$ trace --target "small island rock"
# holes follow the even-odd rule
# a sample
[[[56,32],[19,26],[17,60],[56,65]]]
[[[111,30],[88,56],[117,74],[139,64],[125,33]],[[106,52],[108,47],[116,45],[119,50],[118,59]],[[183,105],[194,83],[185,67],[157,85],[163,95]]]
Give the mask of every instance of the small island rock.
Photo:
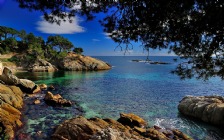
[[[193,117],[201,120],[208,123],[216,125],[223,126],[224,124],[224,98],[221,96],[185,96],[180,102],[178,106],[178,108],[179,112],[187,116]]]
[[[58,94],[54,95],[52,95],[54,94],[48,91],[45,96],[44,99],[46,103],[47,104],[53,106],[64,106],[68,107],[72,105],[72,102],[68,100],[62,98],[61,95]]]
[[[40,84],[37,86],[39,86],[41,90],[46,90],[47,89],[47,85],[45,84]]]

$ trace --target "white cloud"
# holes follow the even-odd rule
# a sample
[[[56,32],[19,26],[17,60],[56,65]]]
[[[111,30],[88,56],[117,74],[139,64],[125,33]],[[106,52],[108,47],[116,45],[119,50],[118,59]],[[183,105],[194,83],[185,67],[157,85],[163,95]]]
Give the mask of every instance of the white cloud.
[[[93,42],[99,42],[101,40],[97,39],[92,39]]]
[[[45,20],[44,20],[43,16],[42,16],[40,21],[37,22],[37,26],[36,29],[43,33],[54,34],[71,34],[85,32],[85,31],[84,27],[83,27],[79,25],[81,21],[76,15],[76,17],[72,17],[72,22],[71,24],[67,18],[66,22],[61,22],[61,24],[59,25],[55,23],[50,23]]]
[[[102,33],[104,34],[106,39],[110,39],[112,38],[108,35],[111,35],[111,33]]]

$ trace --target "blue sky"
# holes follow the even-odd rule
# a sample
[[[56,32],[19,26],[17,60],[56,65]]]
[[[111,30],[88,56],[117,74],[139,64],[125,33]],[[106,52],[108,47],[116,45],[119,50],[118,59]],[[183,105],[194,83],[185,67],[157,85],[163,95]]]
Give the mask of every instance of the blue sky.
[[[21,9],[18,7],[18,3],[12,0],[0,0],[0,25],[3,26],[11,27],[20,31],[20,30],[24,29],[27,33],[32,32],[37,36],[41,36],[45,39],[50,35],[55,35],[59,34],[70,40],[76,47],[83,47],[85,55],[96,56],[119,56],[125,54],[119,50],[121,49],[115,49],[118,44],[112,41],[103,31],[103,29],[98,21],[103,16],[97,15],[96,19],[92,21],[85,21],[85,18],[81,17],[74,17],[72,24],[67,22],[63,23],[59,26],[55,24],[51,24],[47,22],[42,18],[42,14],[36,11],[30,12],[26,9]],[[130,56],[146,56],[147,54],[143,50],[139,43],[134,43],[134,49],[124,55]],[[161,51],[155,50],[151,50],[149,55],[168,55],[166,50]]]

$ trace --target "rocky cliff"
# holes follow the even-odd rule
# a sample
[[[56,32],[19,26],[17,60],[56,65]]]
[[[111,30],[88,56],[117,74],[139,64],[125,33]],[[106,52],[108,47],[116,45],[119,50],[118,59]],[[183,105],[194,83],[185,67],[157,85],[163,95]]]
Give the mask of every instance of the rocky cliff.
[[[59,69],[60,69],[72,71],[90,71],[103,70],[107,70],[111,68],[112,67],[108,64],[102,61],[95,58],[90,57],[88,56],[84,56],[73,53],[68,53],[68,55],[64,58],[56,62],[55,63],[56,67],[57,65]]]
[[[74,52],[69,52],[66,57],[58,59],[59,58],[56,58],[52,60],[46,61],[48,60],[38,58],[30,60],[26,59],[26,54],[20,54],[14,55],[12,60],[15,64],[9,69],[22,70],[27,70],[33,72],[53,72],[58,70],[77,71],[92,71],[103,70],[107,70],[111,68],[111,66],[105,62],[89,56],[85,56],[73,53]],[[5,65],[10,62],[4,62],[6,63]],[[17,66],[17,68],[14,67]]]

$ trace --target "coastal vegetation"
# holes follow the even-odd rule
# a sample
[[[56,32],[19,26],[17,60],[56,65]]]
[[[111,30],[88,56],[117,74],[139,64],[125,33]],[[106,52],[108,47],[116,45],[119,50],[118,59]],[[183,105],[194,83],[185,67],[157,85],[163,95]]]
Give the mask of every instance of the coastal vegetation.
[[[28,33],[27,34],[25,30],[18,31],[15,29],[9,27],[1,26],[0,27],[0,54],[17,53],[24,54],[24,56],[27,61],[32,61],[38,58],[44,59],[50,61],[54,59],[57,59],[65,57],[67,53],[68,52],[75,48],[73,44],[67,39],[62,36],[58,35],[53,36],[49,36],[46,41],[41,37],[37,36],[36,36],[32,33]],[[12,61],[20,61],[14,57],[13,57],[9,60]],[[79,54],[83,53],[83,49],[82,52],[80,50]]]

